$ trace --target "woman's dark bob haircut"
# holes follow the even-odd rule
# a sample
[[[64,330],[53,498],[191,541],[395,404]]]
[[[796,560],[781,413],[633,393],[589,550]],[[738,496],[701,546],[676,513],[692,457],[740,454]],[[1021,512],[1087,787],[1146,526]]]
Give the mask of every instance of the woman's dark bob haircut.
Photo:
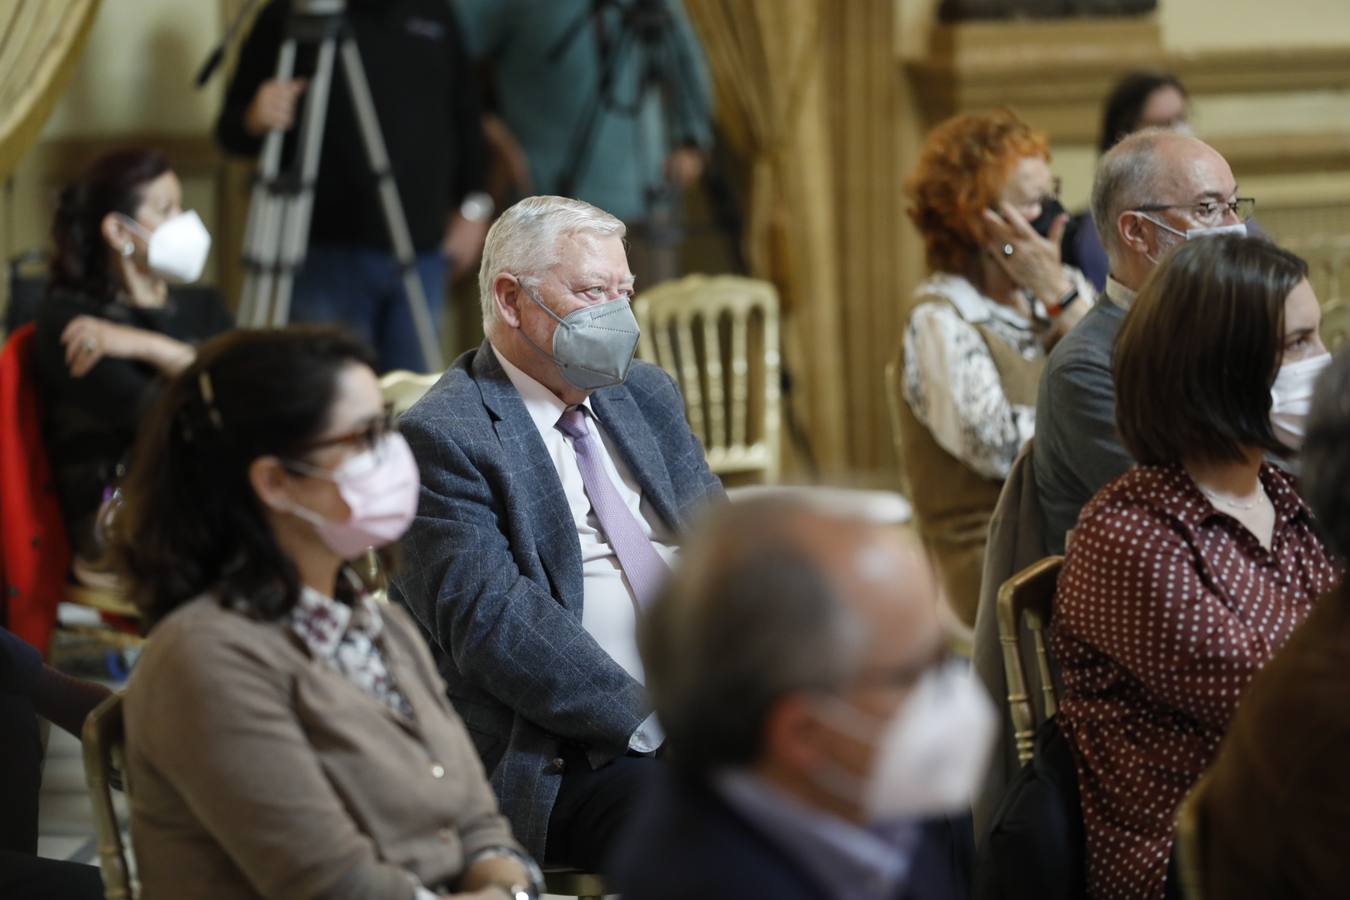
[[[247,474],[252,461],[262,456],[296,457],[329,427],[341,372],[351,365],[375,366],[373,354],[361,343],[338,329],[321,326],[295,326],[281,330],[238,330],[203,343],[193,364],[172,379],[143,420],[122,487],[124,502],[113,523],[110,553],[115,567],[123,574],[129,595],[151,625],[185,603],[206,592],[266,620],[288,613],[298,598],[301,583],[294,566],[277,544]]]
[[[1289,294],[1308,275],[1305,261],[1262,238],[1221,235],[1187,240],[1165,257],[1146,281],[1123,324],[1114,352],[1117,427],[1124,446],[1140,465],[1243,461],[1253,449],[1285,453],[1270,424],[1271,389],[1283,355],[1285,306]]]

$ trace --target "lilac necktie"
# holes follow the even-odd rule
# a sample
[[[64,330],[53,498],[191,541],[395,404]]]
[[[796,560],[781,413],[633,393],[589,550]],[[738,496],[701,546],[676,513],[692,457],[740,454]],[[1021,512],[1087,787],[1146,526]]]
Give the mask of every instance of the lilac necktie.
[[[602,529],[616,555],[640,608],[644,608],[652,600],[669,572],[669,567],[657,552],[652,543],[604,470],[601,458],[605,451],[588,424],[586,414],[581,407],[573,407],[564,412],[557,424],[558,429],[572,440],[585,491]]]

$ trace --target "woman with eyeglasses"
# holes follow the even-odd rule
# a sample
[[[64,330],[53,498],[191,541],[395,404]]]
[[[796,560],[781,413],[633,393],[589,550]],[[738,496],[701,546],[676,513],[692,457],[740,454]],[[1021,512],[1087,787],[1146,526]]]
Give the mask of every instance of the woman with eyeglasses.
[[[923,237],[930,275],[917,287],[900,354],[900,439],[920,532],[939,564],[950,605],[966,625],[974,624],[989,519],[1019,449],[1033,435],[1037,389],[1047,350],[1078,321],[1092,302],[1092,289],[1079,273],[1061,264],[1059,245],[1067,217],[1058,201],[1058,183],[1049,166],[1050,153],[1046,138],[1006,110],[983,115],[960,115],[937,126],[930,134],[907,187],[910,216]]]
[[[126,692],[127,767],[133,840],[145,900],[197,898],[408,898],[518,898],[537,894],[537,870],[510,835],[463,723],[449,705],[438,673],[415,625],[401,609],[381,604],[351,560],[397,540],[415,515],[420,487],[416,463],[383,404],[369,351],[338,331],[297,329],[233,333],[208,343],[168,386],[149,415],[138,440],[112,537],[112,552],[132,597],[151,625],[150,638]]]

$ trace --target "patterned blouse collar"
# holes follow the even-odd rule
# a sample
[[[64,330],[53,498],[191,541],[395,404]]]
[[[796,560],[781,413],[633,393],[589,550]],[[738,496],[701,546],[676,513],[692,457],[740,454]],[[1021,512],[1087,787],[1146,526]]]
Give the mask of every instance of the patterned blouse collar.
[[[290,628],[315,658],[331,661],[335,659],[338,649],[349,630],[363,636],[373,643],[378,640],[383,631],[383,622],[375,601],[363,593],[352,607],[337,601],[308,586],[302,588],[298,601],[290,615]]]
[[[916,290],[916,296],[941,296],[949,301],[965,321],[971,324],[982,323],[997,318],[1021,330],[1031,330],[1032,323],[1012,309],[985,296],[967,278],[949,273],[938,273],[923,281]]]
[[[374,599],[367,593],[358,590],[356,602],[349,606],[308,587],[302,589],[300,596],[289,617],[290,629],[308,649],[314,659],[397,714],[412,720],[414,713],[412,706],[400,689],[382,648],[383,620]]]

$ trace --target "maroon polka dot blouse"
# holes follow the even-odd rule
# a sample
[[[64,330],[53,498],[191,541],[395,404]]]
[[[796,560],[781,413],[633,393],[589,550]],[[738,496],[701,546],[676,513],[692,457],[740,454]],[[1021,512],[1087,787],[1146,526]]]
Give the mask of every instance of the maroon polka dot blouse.
[[[1082,510],[1058,584],[1052,623],[1052,645],[1063,674],[1064,694],[1058,715],[1076,760],[1087,839],[1089,896],[1095,900],[1158,900],[1163,897],[1175,809],[1212,759],[1246,685],[1310,611],[1316,598],[1339,582],[1341,567],[1313,532],[1310,510],[1296,494],[1291,476],[1266,464],[1259,474],[1277,515],[1269,551],[1237,520],[1214,507],[1180,466],[1137,467],[1104,487]]]

